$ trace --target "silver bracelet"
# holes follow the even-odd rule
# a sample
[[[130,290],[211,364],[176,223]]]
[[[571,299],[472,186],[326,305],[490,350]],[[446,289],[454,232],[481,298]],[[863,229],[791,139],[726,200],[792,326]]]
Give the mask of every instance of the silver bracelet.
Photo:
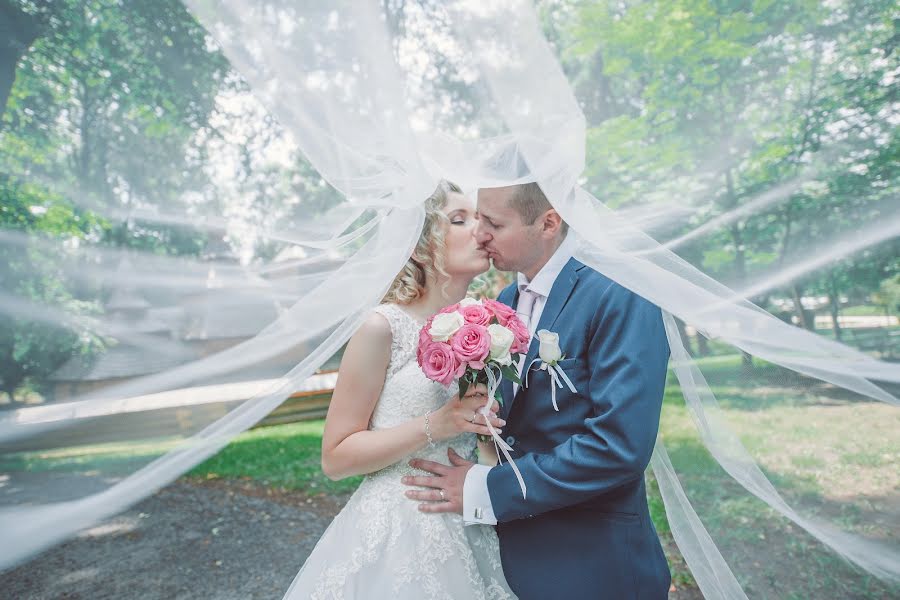
[[[430,422],[429,417],[433,411],[430,411],[425,414],[424,418],[425,424],[425,433],[428,443],[431,447],[435,447],[436,445],[431,433]]]

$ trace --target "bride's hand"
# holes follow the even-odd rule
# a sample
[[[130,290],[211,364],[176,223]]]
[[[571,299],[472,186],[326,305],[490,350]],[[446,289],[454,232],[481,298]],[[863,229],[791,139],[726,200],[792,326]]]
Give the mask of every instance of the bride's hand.
[[[485,416],[482,411],[487,400],[487,388],[482,383],[475,386],[470,386],[463,398],[456,395],[432,415],[432,437],[437,440],[443,440],[452,438],[467,432],[488,436],[490,432],[485,423]],[[495,400],[490,407],[490,412],[487,419],[499,434],[505,421],[497,417],[496,413],[499,409],[499,405]]]

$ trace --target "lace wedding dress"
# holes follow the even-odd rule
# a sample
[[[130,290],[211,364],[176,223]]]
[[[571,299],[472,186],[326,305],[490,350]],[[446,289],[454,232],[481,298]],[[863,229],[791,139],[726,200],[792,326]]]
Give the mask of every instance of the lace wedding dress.
[[[423,473],[408,466],[407,458],[367,476],[325,532],[286,593],[285,600],[318,600],[388,598],[392,600],[452,599],[457,600],[494,600],[515,598],[503,577],[497,537],[493,527],[480,525],[463,526],[460,514],[426,514],[418,511],[418,502],[405,498],[401,476]],[[389,321],[393,337],[390,360],[383,389],[370,421],[370,429],[389,428],[442,406],[455,391],[426,379],[415,359],[420,324],[396,305],[386,304],[374,309]],[[419,457],[447,463],[447,447],[453,447],[461,456],[472,457],[475,447],[475,436],[467,434],[415,453]]]

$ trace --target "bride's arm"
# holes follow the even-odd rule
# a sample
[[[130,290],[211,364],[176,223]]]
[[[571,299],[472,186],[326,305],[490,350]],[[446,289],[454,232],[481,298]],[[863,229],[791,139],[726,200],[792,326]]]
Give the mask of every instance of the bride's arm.
[[[342,358],[338,379],[327,414],[322,443],[322,469],[326,476],[334,480],[373,472],[393,464],[427,445],[424,415],[409,420],[395,427],[372,431],[368,430],[369,422],[382,389],[390,358],[392,337],[389,324],[381,315],[374,313],[364,323],[351,339]],[[460,402],[454,398],[429,416],[432,438],[436,441],[445,440],[467,431],[488,435],[488,427],[467,422],[476,406],[484,400],[467,395],[466,402]],[[491,423],[498,428],[501,423],[495,419]]]

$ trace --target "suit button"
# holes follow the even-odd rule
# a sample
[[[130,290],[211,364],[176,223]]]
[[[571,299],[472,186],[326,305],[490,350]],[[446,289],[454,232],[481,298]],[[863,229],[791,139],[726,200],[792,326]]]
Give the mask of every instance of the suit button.
[[[514,436],[511,435],[506,438],[506,441],[508,445],[512,446],[515,444],[516,440]]]

